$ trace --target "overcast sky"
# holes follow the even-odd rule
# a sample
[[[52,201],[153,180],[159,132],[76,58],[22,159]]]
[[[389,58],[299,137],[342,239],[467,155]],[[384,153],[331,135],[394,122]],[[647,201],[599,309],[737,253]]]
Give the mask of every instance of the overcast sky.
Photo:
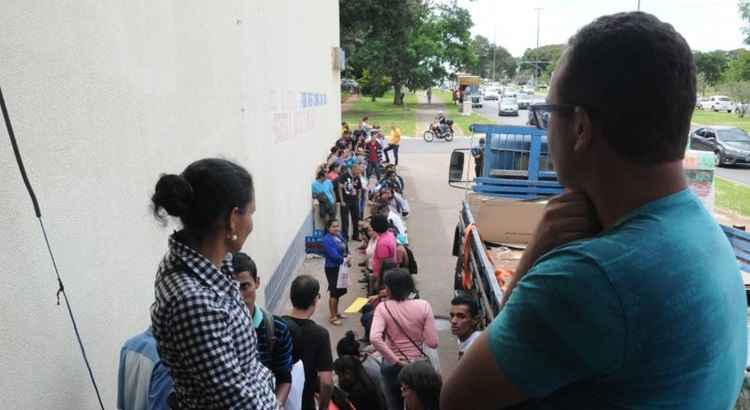
[[[536,13],[534,9],[538,7],[543,9],[540,13],[540,45],[563,43],[581,27],[599,16],[624,11],[636,10],[637,0],[458,0],[458,4],[468,9],[471,13],[475,25],[471,34],[486,36],[491,42],[496,35],[496,43],[506,48],[516,57],[521,56],[525,50],[536,46]],[[641,0],[641,10],[655,15],[660,19],[671,24],[683,35],[694,50],[708,51],[718,49],[729,50],[747,46],[742,43],[741,27],[742,21],[738,12],[736,0]]]

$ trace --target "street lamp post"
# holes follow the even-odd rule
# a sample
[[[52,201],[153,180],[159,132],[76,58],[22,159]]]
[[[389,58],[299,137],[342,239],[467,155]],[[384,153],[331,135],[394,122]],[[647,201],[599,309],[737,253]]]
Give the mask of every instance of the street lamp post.
[[[539,48],[540,36],[540,14],[543,9],[541,8],[535,8],[534,10],[536,11],[537,15],[537,32],[536,47]]]

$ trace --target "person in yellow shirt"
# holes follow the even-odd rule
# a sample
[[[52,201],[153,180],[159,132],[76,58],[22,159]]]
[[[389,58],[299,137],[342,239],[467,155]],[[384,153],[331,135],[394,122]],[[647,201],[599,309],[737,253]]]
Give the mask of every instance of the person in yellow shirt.
[[[384,149],[385,161],[390,164],[390,159],[387,151],[393,151],[395,161],[395,165],[398,165],[399,160],[398,158],[399,146],[401,138],[401,130],[394,125],[391,125],[391,129],[388,140],[389,145]]]

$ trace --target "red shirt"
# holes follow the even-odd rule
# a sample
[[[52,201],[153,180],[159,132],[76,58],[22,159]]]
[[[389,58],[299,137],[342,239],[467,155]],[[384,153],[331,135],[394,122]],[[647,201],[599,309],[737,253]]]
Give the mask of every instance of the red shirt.
[[[366,147],[368,151],[368,160],[372,162],[375,162],[379,160],[378,150],[379,146],[378,142],[373,140],[372,140],[367,143]]]

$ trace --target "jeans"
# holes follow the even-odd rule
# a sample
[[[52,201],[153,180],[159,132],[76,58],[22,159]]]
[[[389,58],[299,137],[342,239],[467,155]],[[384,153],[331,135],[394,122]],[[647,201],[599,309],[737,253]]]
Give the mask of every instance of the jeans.
[[[398,159],[399,145],[397,144],[391,144],[384,150],[385,158],[386,162],[390,162],[390,157],[389,159],[388,151],[393,151],[395,161],[395,165],[398,165],[399,160]]]
[[[384,393],[390,409],[399,410],[404,408],[403,399],[401,393],[400,383],[398,380],[398,376],[403,367],[384,362],[381,368],[381,373],[383,377],[384,387]]]
[[[373,175],[375,175],[378,180],[380,180],[382,176],[382,168],[378,161],[368,161],[367,172],[367,177],[369,178]]]
[[[361,218],[359,210],[359,202],[354,202],[350,203],[342,202],[340,210],[341,214],[341,225],[344,238],[349,239],[358,240],[359,236],[359,228],[358,224]],[[349,225],[350,219],[352,224],[352,237],[349,236]]]

